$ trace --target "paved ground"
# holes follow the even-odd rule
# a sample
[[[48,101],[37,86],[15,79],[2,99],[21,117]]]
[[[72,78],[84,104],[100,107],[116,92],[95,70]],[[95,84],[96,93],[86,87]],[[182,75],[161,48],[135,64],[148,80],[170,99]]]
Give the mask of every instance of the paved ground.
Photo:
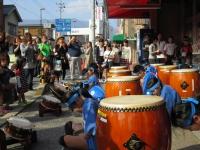
[[[37,90],[28,92],[26,96],[29,102],[34,102],[30,106],[26,108],[23,112],[18,115],[26,118],[33,122],[35,125],[35,130],[37,131],[38,137],[38,141],[36,144],[32,144],[31,146],[31,150],[61,150],[62,148],[58,143],[58,138],[64,133],[64,129],[63,127],[65,123],[69,120],[71,120],[75,122],[80,123],[82,122],[81,118],[81,114],[77,113],[73,113],[70,111],[64,105],[63,108],[63,112],[61,116],[57,117],[51,114],[45,114],[44,117],[39,117],[38,114],[38,104],[41,99],[39,97],[42,91],[43,87],[43,85],[39,85],[37,89],[39,90]],[[178,128],[173,128],[172,131],[172,150],[200,150],[200,132],[192,132]],[[0,118],[0,124],[4,121],[9,117],[15,114],[20,110],[23,108],[19,108],[16,104],[15,108],[16,107],[12,113]],[[35,85],[38,85],[38,80],[35,80]]]

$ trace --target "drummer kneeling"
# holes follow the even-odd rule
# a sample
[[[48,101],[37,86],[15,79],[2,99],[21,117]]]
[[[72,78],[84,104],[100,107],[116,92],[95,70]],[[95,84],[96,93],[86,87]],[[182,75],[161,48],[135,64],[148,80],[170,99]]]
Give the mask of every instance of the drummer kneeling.
[[[176,106],[173,112],[172,117],[172,121],[173,125],[186,129],[188,129],[192,131],[195,131],[200,130],[200,105],[199,101],[193,98],[189,98],[187,99],[182,101],[181,104],[176,105]]]
[[[166,107],[170,117],[171,117],[172,112],[175,107],[175,105],[181,103],[181,99],[179,95],[171,86],[167,85],[163,85],[160,81],[155,75],[151,73],[147,73],[144,77],[143,88],[142,86],[143,92],[143,94],[148,95],[152,95],[161,96],[163,98],[166,103]]]
[[[64,146],[68,148],[77,149],[87,150],[88,149],[97,149],[96,146],[96,118],[98,106],[98,102],[92,98],[92,97],[87,90],[83,89],[82,89],[72,97],[68,102],[69,107],[73,108],[82,106],[83,108],[82,114],[83,116],[84,124],[84,128],[83,126],[84,133],[77,136],[73,136],[73,131],[66,131],[68,135],[62,136],[60,138],[59,143]]]

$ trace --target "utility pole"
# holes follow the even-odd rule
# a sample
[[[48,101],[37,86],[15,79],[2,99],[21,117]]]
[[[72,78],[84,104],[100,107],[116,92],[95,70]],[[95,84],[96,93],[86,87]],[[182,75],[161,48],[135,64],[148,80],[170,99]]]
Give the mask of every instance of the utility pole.
[[[44,9],[46,8],[40,8],[40,19],[41,31],[41,36],[42,38],[43,25],[43,20],[42,11],[46,10]]]
[[[95,25],[96,27],[95,22],[95,10],[96,0],[93,0],[92,7],[92,38],[93,52],[93,59],[96,63],[96,56],[95,43],[95,27],[96,29]]]
[[[65,5],[63,1],[62,3],[62,0],[59,1],[61,2],[55,4],[57,4],[58,5],[60,14],[60,19],[62,19],[62,14],[64,11]]]
[[[3,0],[0,0],[0,31],[4,31],[4,26],[5,26],[4,22],[3,9]]]

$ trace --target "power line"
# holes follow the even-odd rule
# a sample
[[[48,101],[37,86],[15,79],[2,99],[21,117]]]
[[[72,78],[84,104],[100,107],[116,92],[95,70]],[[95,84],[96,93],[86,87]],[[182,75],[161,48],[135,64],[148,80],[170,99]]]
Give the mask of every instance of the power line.
[[[30,11],[30,9],[28,9],[20,4],[16,2],[18,1],[16,0],[17,1],[12,0],[13,1],[14,2],[9,1],[12,3],[14,3],[16,5],[20,7],[25,11],[35,16],[40,17],[40,16],[33,11]]]
[[[60,20],[62,18],[62,14],[64,11],[65,5],[63,1],[62,3],[62,0],[59,1],[61,2],[55,4],[57,4],[58,5],[60,13]]]

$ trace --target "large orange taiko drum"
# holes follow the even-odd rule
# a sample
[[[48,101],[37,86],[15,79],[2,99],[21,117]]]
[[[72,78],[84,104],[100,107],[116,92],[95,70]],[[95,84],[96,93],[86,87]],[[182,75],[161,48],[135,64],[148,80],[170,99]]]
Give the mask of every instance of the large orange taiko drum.
[[[164,69],[169,70],[177,69],[177,65],[161,65],[163,66],[158,66],[158,73],[159,75],[159,71]]]
[[[108,78],[105,85],[105,89],[106,97],[118,96],[125,95],[138,95],[142,94],[142,90],[140,84],[140,80],[139,76],[119,76],[121,77],[116,77]]]
[[[165,107],[165,103],[161,97],[155,96],[134,95],[132,96],[124,96],[114,97],[103,99],[100,103],[98,111],[97,120],[97,144],[98,150],[137,150],[135,149],[142,150],[171,150],[171,125],[168,114]]]
[[[163,66],[164,64],[165,63],[162,63],[158,64],[149,64],[153,66],[158,70],[159,65],[160,66]]]
[[[110,70],[108,74],[108,77],[112,77],[125,76],[130,76],[131,75],[131,71],[129,70],[123,69],[125,70]]]
[[[170,80],[170,84],[179,94],[183,99],[190,97],[199,97],[200,95],[200,77],[199,73],[197,69],[176,69],[171,71]]]
[[[166,84],[170,84],[169,83],[170,74],[171,70],[175,69],[178,67],[175,65],[171,65],[167,66],[159,66],[158,76],[159,78],[162,82],[162,83]]]

